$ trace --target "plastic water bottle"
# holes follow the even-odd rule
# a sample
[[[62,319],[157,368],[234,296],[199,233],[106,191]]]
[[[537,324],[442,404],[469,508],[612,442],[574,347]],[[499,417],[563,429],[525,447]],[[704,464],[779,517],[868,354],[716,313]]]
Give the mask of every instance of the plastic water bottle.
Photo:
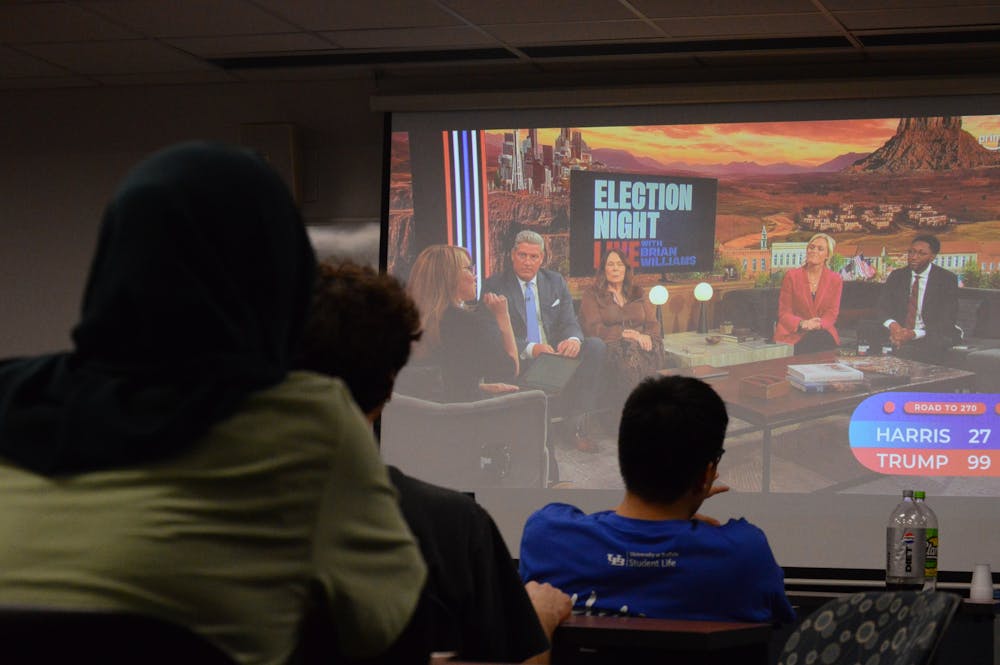
[[[914,491],[914,502],[923,515],[925,530],[925,542],[924,575],[923,590],[936,590],[938,566],[938,522],[935,514],[925,501],[925,491]]]
[[[924,568],[926,552],[926,535],[925,516],[913,501],[913,490],[903,490],[903,500],[892,510],[886,532],[886,587],[891,590],[919,590],[923,587],[925,572]]]

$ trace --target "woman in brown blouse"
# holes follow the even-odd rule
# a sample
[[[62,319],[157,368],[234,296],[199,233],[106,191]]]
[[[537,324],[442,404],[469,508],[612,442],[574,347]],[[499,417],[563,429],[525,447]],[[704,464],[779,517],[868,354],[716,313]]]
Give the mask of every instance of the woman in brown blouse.
[[[607,343],[606,369],[611,395],[622,401],[640,380],[663,367],[662,335],[660,325],[655,316],[655,310],[644,289],[633,283],[633,269],[619,251],[613,249],[606,252],[596,273],[593,285],[582,294],[579,320],[585,336],[598,336]]]

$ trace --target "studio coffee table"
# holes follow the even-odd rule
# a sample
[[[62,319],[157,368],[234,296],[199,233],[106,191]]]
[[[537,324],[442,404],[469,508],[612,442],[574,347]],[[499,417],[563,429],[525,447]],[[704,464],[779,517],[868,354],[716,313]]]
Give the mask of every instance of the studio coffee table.
[[[771,436],[775,428],[799,423],[853,409],[869,396],[888,391],[930,391],[943,392],[971,388],[974,372],[930,364],[894,357],[855,357],[838,355],[837,350],[818,353],[731,365],[725,368],[726,375],[706,379],[725,401],[730,418],[737,418],[762,431],[762,492],[770,492]],[[741,380],[754,376],[771,376],[784,379],[789,364],[844,362],[864,372],[865,380],[843,392],[806,393],[792,388],[785,395],[769,399],[747,396],[741,389]]]
[[[782,343],[770,343],[760,339],[756,339],[739,342],[729,336],[705,334],[694,332],[683,332],[665,335],[663,339],[665,355],[669,366],[682,368],[704,365],[723,367],[752,362],[792,356],[794,346]],[[709,336],[719,340],[713,344],[706,341]]]

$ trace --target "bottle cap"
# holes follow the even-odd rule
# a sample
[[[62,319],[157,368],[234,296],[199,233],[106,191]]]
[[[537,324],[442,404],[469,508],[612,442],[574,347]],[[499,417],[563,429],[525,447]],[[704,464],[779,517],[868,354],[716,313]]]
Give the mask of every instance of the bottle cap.
[[[925,491],[915,491],[913,495],[915,499],[925,499],[926,497]]]

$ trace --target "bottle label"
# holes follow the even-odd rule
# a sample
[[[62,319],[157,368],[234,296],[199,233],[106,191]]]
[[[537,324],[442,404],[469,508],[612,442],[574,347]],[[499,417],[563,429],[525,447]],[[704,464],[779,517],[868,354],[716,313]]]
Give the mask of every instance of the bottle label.
[[[886,571],[887,577],[896,578],[911,578],[915,581],[922,582],[925,575],[925,561],[927,549],[926,529],[905,527],[889,526],[886,533],[887,557]],[[935,553],[936,551],[936,537],[935,539]]]
[[[926,535],[925,553],[924,564],[924,574],[925,578],[937,577],[938,557],[938,528],[926,528]]]

